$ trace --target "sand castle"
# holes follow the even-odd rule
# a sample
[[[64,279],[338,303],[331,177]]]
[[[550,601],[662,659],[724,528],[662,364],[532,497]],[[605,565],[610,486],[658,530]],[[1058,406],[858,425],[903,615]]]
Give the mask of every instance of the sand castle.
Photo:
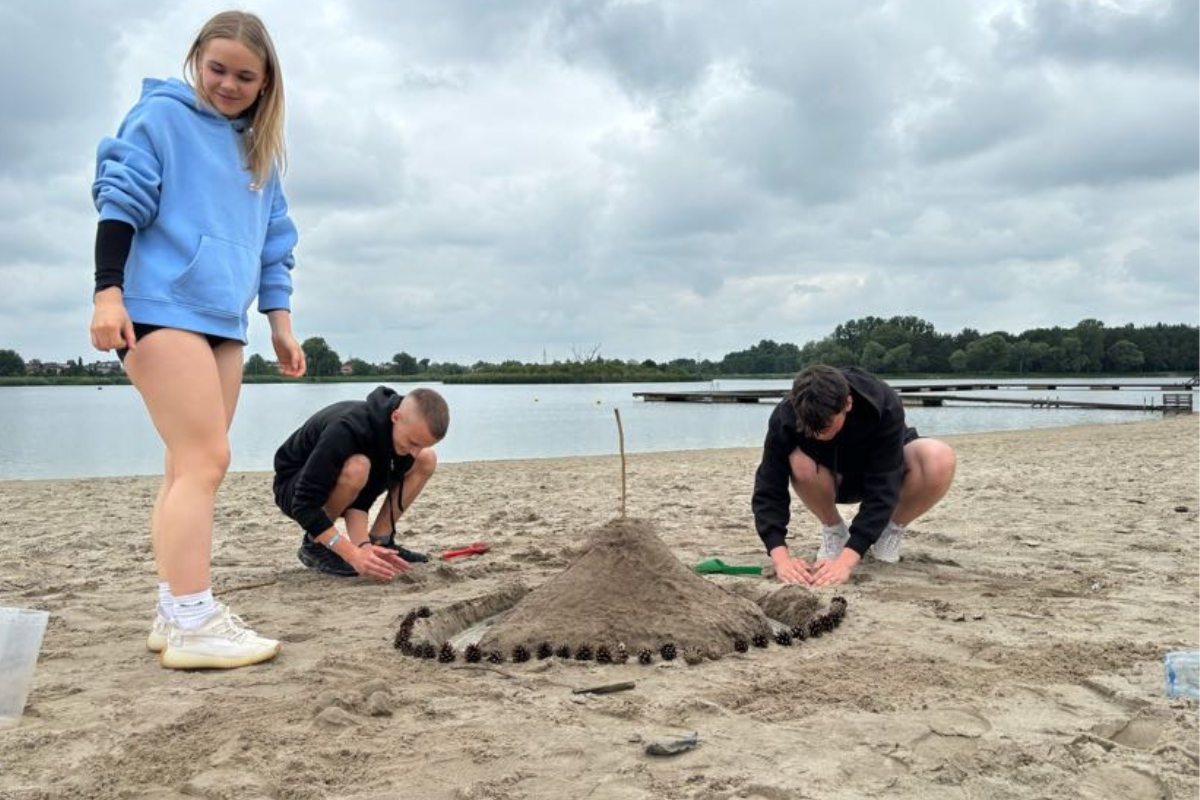
[[[643,663],[681,658],[691,663],[774,644],[788,646],[836,628],[843,619],[847,602],[836,596],[823,611],[815,595],[802,586],[779,586],[751,600],[728,591],[682,564],[659,537],[652,522],[621,517],[598,528],[584,553],[562,572],[533,591],[510,590],[508,610],[477,640],[459,649],[449,640],[472,622],[470,609],[456,608],[451,624],[425,606],[405,614],[395,638],[395,645],[403,654],[449,662],[517,662],[555,657],[602,663],[622,663],[633,658]]]

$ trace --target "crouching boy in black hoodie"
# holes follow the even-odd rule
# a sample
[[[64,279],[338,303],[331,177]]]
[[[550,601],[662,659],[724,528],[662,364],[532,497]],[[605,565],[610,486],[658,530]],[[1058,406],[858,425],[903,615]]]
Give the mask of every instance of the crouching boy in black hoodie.
[[[802,370],[795,379],[791,393],[780,402],[770,417],[761,463],[756,474],[752,505],[757,530],[767,549],[780,581],[817,586],[843,584],[869,548],[880,561],[897,562],[907,524],[934,506],[948,490],[957,464],[953,450],[941,441],[920,438],[915,429],[906,426],[903,406],[895,392],[886,384],[863,370],[815,365]],[[815,562],[811,565],[801,558],[792,558],[786,544],[790,514],[789,482],[804,504],[822,524],[822,543]],[[838,503],[861,503],[848,529],[837,508]]]
[[[412,564],[429,558],[394,543],[396,520],[416,499],[435,470],[437,459],[433,447],[445,437],[449,422],[448,405],[438,392],[420,387],[403,396],[382,385],[373,390],[365,401],[344,401],[332,404],[313,415],[281,445],[274,457],[274,492],[277,505],[287,516],[299,523],[306,533],[297,556],[306,567],[328,574],[349,577],[357,574],[387,582]],[[384,505],[368,529],[368,512],[378,497],[386,492]],[[333,522],[340,517],[345,520],[345,534],[337,529]]]

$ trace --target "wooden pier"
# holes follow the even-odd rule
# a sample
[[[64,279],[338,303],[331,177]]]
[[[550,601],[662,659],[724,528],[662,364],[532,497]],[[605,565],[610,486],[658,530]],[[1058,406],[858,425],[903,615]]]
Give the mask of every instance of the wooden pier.
[[[892,386],[905,405],[939,407],[948,402],[1029,406],[1036,408],[1082,408],[1116,410],[1159,411],[1166,413],[1191,413],[1194,407],[1194,379],[1185,382],[1171,381],[1122,380],[1110,383],[1069,383],[1058,381],[973,382],[905,385]],[[634,397],[649,402],[732,403],[755,404],[763,401],[777,402],[787,395],[789,388],[773,389],[723,390],[659,390],[635,392]],[[1005,398],[964,395],[957,392],[1000,391],[1117,391],[1121,390],[1163,391],[1161,403],[1120,403],[1052,398]]]
[[[968,403],[1027,406],[1034,408],[1069,408],[1142,411],[1173,411],[1176,407],[1167,405],[1165,401],[1159,404],[1149,403],[1136,404],[1067,400],[1059,398],[1006,398],[965,396],[942,394],[922,394],[918,396],[900,396],[905,406],[941,407],[948,401]],[[1190,404],[1186,410],[1190,412]]]

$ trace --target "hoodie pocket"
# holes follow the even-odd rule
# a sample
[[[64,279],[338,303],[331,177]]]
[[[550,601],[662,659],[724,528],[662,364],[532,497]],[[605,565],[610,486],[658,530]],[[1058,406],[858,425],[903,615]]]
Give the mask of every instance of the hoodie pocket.
[[[177,301],[204,310],[228,316],[240,317],[250,305],[256,293],[260,276],[260,259],[252,250],[237,243],[202,235],[198,250],[187,267],[171,284],[172,297]]]

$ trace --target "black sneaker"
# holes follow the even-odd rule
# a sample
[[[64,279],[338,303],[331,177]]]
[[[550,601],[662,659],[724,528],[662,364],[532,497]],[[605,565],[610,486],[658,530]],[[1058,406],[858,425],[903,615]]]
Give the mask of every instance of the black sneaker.
[[[305,567],[324,574],[339,577],[354,577],[358,574],[347,562],[324,546],[305,537],[297,553],[298,559]]]
[[[424,563],[430,560],[428,555],[420,552],[411,550],[401,545],[396,544],[394,540],[395,536],[394,532],[382,538],[371,537],[372,544],[390,549],[397,553],[399,557],[409,563]]]

